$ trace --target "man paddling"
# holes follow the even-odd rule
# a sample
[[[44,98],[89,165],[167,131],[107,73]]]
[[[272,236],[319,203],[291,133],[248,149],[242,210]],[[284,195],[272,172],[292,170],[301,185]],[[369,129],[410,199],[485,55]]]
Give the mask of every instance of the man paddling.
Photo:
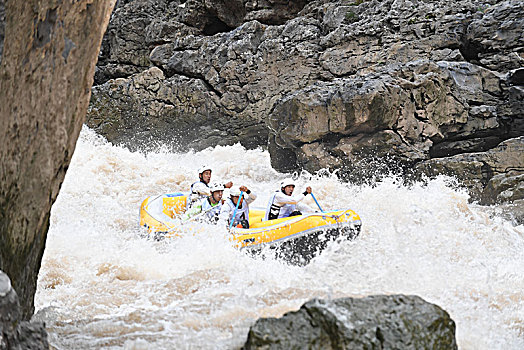
[[[200,215],[204,219],[205,219],[211,223],[215,223],[218,221],[218,217],[222,204],[221,202],[224,189],[225,189],[224,185],[217,183],[212,183],[209,189],[211,193],[209,196],[196,201],[188,211],[184,215],[185,221]]]
[[[198,172],[199,180],[191,185],[190,193],[187,199],[186,210],[189,210],[195,202],[211,195],[209,184],[211,179],[212,171],[211,167],[204,165],[199,168]],[[223,185],[226,188],[232,188],[233,183],[230,181]]]
[[[264,220],[270,220],[288,217],[290,216],[301,215],[303,212],[306,213],[315,211],[305,204],[300,203],[307,195],[312,193],[312,190],[310,186],[306,187],[305,191],[295,196],[292,196],[295,188],[295,182],[290,178],[281,181],[280,190],[275,192],[270,198],[268,204],[265,215]]]
[[[219,221],[229,226],[227,227],[240,225],[244,228],[249,228],[249,205],[258,197],[245,186],[241,186],[238,188],[231,188],[230,193],[230,197],[223,203],[219,216]],[[247,197],[244,202],[244,196],[248,196]],[[244,195],[240,198],[241,193]]]

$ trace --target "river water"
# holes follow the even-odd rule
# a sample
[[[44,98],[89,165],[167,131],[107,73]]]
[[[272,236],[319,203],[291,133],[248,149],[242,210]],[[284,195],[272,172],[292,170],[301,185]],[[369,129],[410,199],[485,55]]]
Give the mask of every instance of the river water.
[[[51,223],[39,278],[35,304],[37,312],[35,319],[45,321],[53,349],[238,349],[244,344],[250,326],[260,317],[277,317],[296,309],[312,297],[329,298],[375,294],[415,294],[446,309],[457,324],[457,338],[460,349],[524,349],[524,225],[516,226],[499,215],[497,209],[468,204],[468,193],[457,187],[452,179],[442,177],[425,184],[406,186],[392,176],[373,186],[359,186],[340,182],[331,174],[314,177],[303,175],[298,179],[298,191],[310,184],[323,209],[352,208],[362,217],[362,233],[355,241],[335,243],[305,267],[290,266],[274,259],[255,260],[230,245],[224,227],[201,226],[200,231],[175,240],[157,242],[140,238],[141,229],[138,225],[139,204],[148,195],[187,190],[197,176],[197,168],[204,163],[213,166],[213,178],[246,185],[259,195],[253,206],[265,207],[268,197],[285,175],[272,170],[267,151],[247,150],[238,145],[180,154],[160,149],[146,154],[111,145],[84,126],[59,196],[52,209]],[[308,204],[314,208],[315,203],[308,197]]]

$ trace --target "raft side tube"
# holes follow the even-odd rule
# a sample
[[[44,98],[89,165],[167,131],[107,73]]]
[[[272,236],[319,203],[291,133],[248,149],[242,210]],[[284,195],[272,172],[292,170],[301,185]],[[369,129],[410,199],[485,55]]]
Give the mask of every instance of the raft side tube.
[[[280,242],[296,238],[297,236],[310,234],[315,232],[324,231],[332,231],[339,234],[351,232],[350,236],[356,236],[360,231],[361,224],[360,217],[353,211],[349,209],[322,213],[313,213],[279,219],[263,221],[254,223],[249,229],[234,228],[232,231],[234,239],[239,247],[246,247]]]
[[[146,227],[150,233],[155,232],[159,233],[169,231],[178,224],[178,221],[174,220],[178,214],[185,212],[187,195],[179,192],[177,193],[164,194],[154,197],[152,196],[145,199],[142,203],[140,209],[140,225]]]

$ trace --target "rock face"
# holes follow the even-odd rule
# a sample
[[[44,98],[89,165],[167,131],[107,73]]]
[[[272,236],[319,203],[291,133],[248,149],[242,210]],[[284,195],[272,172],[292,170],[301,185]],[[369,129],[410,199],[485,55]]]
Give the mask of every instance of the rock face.
[[[152,49],[167,54],[166,49],[173,50],[188,48],[197,49],[201,42],[216,34],[231,32],[244,23],[255,20],[261,24],[276,25],[283,24],[288,20],[294,18],[307,2],[303,0],[292,0],[248,1],[244,0],[222,1],[191,0],[185,1],[146,0],[120,1],[113,15],[102,45],[95,80],[95,84],[101,84],[109,79],[129,76],[147,69],[151,63],[150,56]],[[167,45],[173,43],[177,46]]]
[[[0,270],[0,350],[48,349],[49,347],[44,323],[21,321],[20,319],[21,315],[18,297],[15,291],[12,287],[8,276],[4,272]]]
[[[417,169],[422,173],[432,175],[445,174],[457,177],[463,179],[476,197],[482,198],[482,203],[487,204],[493,204],[511,201],[524,198],[522,195],[521,182],[524,175],[524,137],[520,137],[502,142],[496,147],[486,152],[460,154],[451,157],[434,159],[418,164]]]
[[[5,4],[4,0],[0,0],[0,64],[3,50],[4,39],[5,33]]]
[[[218,106],[220,102],[216,94],[210,91],[202,80],[180,76],[176,76],[166,80],[163,72],[155,66],[143,72],[135,75],[128,79],[119,79],[111,80],[103,85],[94,87],[91,101],[88,112],[89,117],[88,124],[96,129],[113,142],[126,144],[132,149],[153,147],[161,143],[183,150],[190,148],[200,149],[211,146],[232,144],[242,140],[247,147],[256,147],[267,139],[267,132],[261,122],[245,118],[237,118],[235,123],[230,122],[231,115],[225,115]]]
[[[276,136],[276,143],[290,148],[295,146],[299,164],[311,171],[323,168],[336,168],[342,165],[351,172],[365,168],[362,163],[371,158],[395,157],[409,167],[418,162],[434,157],[451,156],[455,154],[489,149],[507,137],[518,136],[519,119],[510,113],[504,115],[495,97],[502,95],[498,77],[494,73],[469,63],[420,60],[396,66],[387,66],[383,71],[352,79],[338,79],[331,82],[318,83],[279,100],[267,121]],[[478,102],[485,103],[481,107],[473,105]],[[463,138],[469,141],[450,141]],[[338,164],[329,158],[339,159]]]
[[[261,111],[270,109],[272,101],[267,101],[266,92],[273,98],[275,93],[268,91],[278,83],[265,84],[266,76],[276,72],[260,63],[267,50],[273,50],[272,45],[257,53],[266,28],[283,23],[303,8],[305,1],[207,1],[191,0],[186,2],[139,0],[122,4],[115,12],[103,44],[95,81],[102,84],[109,78],[126,77],[133,73],[137,75],[125,80],[115,80],[94,88],[87,123],[113,142],[126,144],[132,148],[146,148],[159,142],[184,150],[191,148],[197,149],[239,142],[250,148],[266,144],[268,135]],[[151,65],[163,70],[148,70]],[[286,67],[280,67],[278,71],[285,72]],[[294,73],[283,74],[282,79]],[[272,37],[280,35],[276,31]],[[260,66],[264,71],[257,72]]]
[[[5,2],[5,36],[0,73],[0,266],[11,278],[13,286],[20,298],[22,319],[29,319],[33,312],[33,304],[39,270],[47,235],[51,207],[55,200],[71,159],[84,119],[89,100],[98,51],[115,1],[82,0],[71,2],[29,0]]]
[[[101,53],[87,123],[111,141],[145,148],[159,140],[181,150],[242,142],[247,147],[268,146],[274,168],[282,171],[331,169],[352,182],[373,178],[378,171],[408,173],[417,165],[419,170],[431,168],[432,160],[464,155],[472,162],[475,156],[492,149],[504,141],[524,135],[524,3],[518,0],[414,1],[399,0],[341,1],[235,1],[231,2],[189,1],[137,0],[123,3],[115,10]],[[491,178],[486,175],[467,174],[466,183],[473,183],[476,200]]]
[[[290,312],[278,319],[272,318],[259,319],[250,329],[247,340],[243,349],[407,349],[457,349],[455,337],[455,324],[447,312],[435,305],[425,302],[422,298],[415,296],[394,295],[390,296],[378,295],[362,298],[345,298],[328,301],[315,299],[305,303],[297,312]]]

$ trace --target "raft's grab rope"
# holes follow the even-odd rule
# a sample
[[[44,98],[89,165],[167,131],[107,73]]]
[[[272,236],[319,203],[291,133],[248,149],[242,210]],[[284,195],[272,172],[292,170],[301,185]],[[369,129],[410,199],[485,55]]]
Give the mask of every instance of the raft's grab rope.
[[[338,220],[348,212],[352,210],[350,209],[345,209],[341,214],[337,215],[333,214],[329,214],[325,212],[323,213],[314,213],[302,214],[304,215],[294,217],[288,221],[282,222],[278,224],[277,223],[277,227],[280,227],[296,223],[307,218],[311,217],[315,217],[315,216],[324,218],[329,217],[335,220],[338,226],[340,227],[342,223],[342,222]],[[245,235],[252,234],[252,232],[245,232],[239,231],[241,232],[234,232],[238,235]],[[268,227],[262,227],[260,228],[256,228],[259,229],[264,229]],[[249,229],[239,229],[242,230],[251,230]]]

